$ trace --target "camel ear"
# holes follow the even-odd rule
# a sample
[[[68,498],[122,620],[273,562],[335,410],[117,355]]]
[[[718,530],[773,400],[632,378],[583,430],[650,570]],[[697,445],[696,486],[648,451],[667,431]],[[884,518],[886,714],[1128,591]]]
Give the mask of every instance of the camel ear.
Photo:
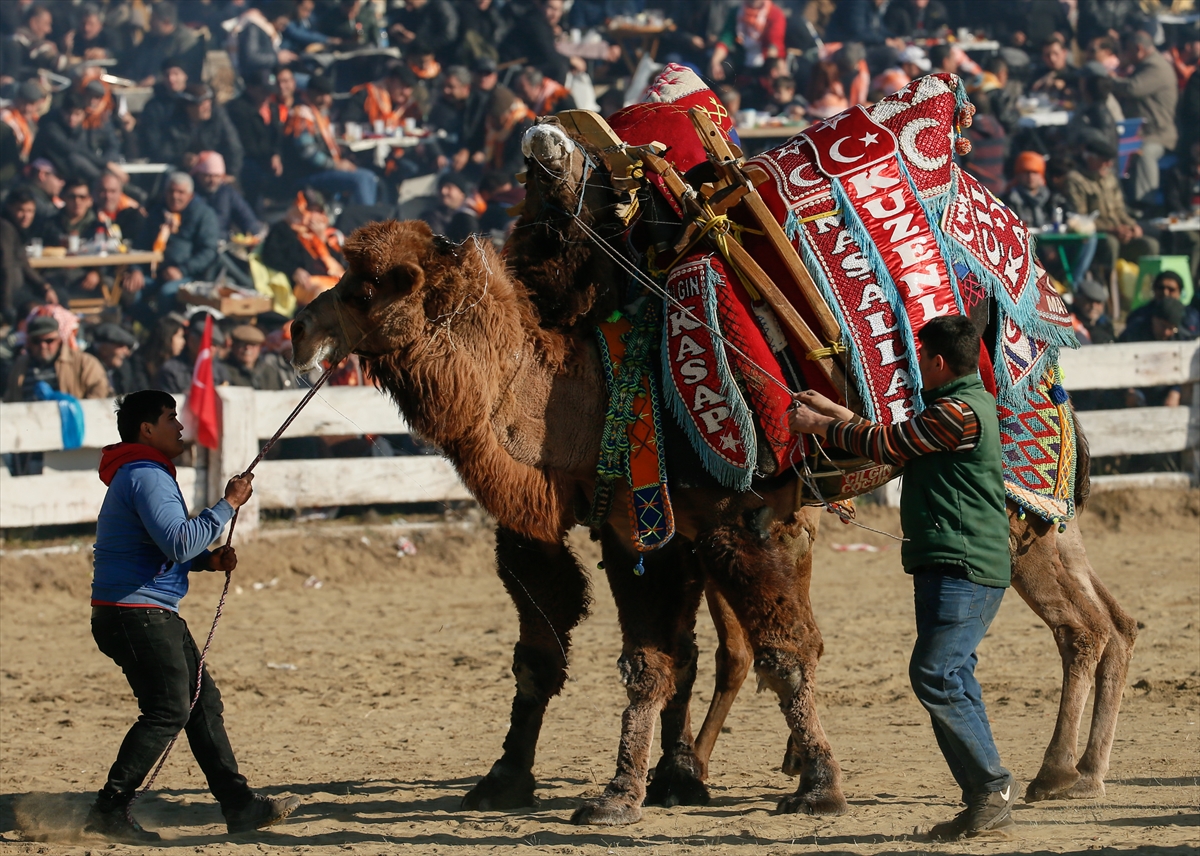
[[[411,262],[400,262],[390,269],[385,276],[385,279],[395,291],[397,296],[403,296],[421,289],[424,283],[425,275],[421,266]]]

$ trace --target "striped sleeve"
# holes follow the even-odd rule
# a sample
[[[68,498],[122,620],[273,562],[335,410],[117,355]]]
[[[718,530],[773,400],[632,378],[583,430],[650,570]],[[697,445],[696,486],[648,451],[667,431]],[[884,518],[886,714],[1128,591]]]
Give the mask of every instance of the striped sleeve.
[[[885,426],[863,421],[836,421],[827,428],[827,438],[833,445],[880,463],[901,466],[915,457],[936,452],[960,452],[973,450],[980,441],[980,425],[976,415],[966,402],[952,398],[943,398],[935,401],[919,415],[906,422]]]

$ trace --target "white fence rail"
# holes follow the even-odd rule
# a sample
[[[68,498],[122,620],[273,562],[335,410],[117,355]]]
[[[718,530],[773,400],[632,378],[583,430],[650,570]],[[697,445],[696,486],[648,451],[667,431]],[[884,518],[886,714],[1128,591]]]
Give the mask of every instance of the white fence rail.
[[[1077,417],[1089,443],[1091,455],[1097,457],[1131,454],[1192,451],[1191,473],[1099,476],[1093,479],[1093,491],[1135,486],[1170,485],[1184,486],[1200,482],[1200,341],[1136,343],[1092,346],[1061,353],[1060,361],[1064,374],[1064,384],[1069,391],[1123,389],[1173,385],[1184,386],[1184,407],[1152,407],[1080,412]]]
[[[1093,456],[1193,450],[1195,465],[1200,467],[1200,342],[1098,345],[1061,354],[1068,390],[1119,389],[1178,384],[1191,388],[1191,406],[1080,412],[1078,418],[1089,440]],[[0,466],[0,529],[95,521],[105,490],[96,473],[100,446],[118,442],[111,399],[82,401],[85,423],[83,449],[63,452],[58,404],[52,402],[0,404],[0,453],[44,451],[47,469],[42,475],[14,478]],[[265,461],[256,469],[255,496],[240,517],[239,530],[246,534],[258,525],[258,510],[336,505],[441,501],[470,498],[450,464],[440,457],[402,456],[391,458],[350,458]],[[225,482],[251,462],[264,438],[271,436],[302,397],[303,390],[270,392],[222,386],[219,390],[223,428],[219,448],[202,457],[203,467],[178,469],[180,485],[193,509],[212,503],[221,495]],[[409,433],[391,400],[371,388],[337,387],[324,389],[294,421],[286,437]],[[1187,483],[1200,473],[1163,477],[1111,476],[1094,479],[1096,489],[1151,483]]]
[[[96,474],[100,447],[118,441],[112,400],[83,400],[85,432],[82,450],[62,451],[60,416],[55,402],[0,404],[0,453],[44,451],[46,470],[42,475],[14,478],[0,466],[0,529],[95,521],[106,490]],[[413,503],[471,498],[450,464],[440,457],[402,456],[391,458],[349,458],[264,461],[256,469],[254,497],[239,516],[239,532],[248,533],[257,527],[259,510],[351,504]],[[208,505],[220,498],[227,480],[244,469],[304,395],[302,390],[271,392],[224,386],[218,390],[222,425],[220,447],[201,456],[202,467],[179,467],[177,478],[193,509]],[[286,437],[409,433],[391,401],[374,389],[357,387],[325,388],[290,425]],[[185,412],[184,398],[178,397],[180,413]]]

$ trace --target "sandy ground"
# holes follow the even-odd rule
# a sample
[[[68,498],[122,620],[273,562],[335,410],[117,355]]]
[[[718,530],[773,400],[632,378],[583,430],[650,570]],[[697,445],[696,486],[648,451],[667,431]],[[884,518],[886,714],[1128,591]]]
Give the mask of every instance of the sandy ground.
[[[933,846],[913,833],[956,812],[954,786],[905,676],[913,636],[911,590],[895,552],[836,552],[832,544],[890,542],[827,518],[818,545],[813,597],[827,647],[818,681],[820,713],[844,772],[851,813],[832,819],[773,815],[776,799],[795,784],[778,770],[786,735],[773,695],[744,688],[714,754],[710,807],[648,808],[640,825],[613,829],[575,828],[567,820],[580,798],[599,792],[613,768],[624,696],[616,675],[619,639],[614,608],[601,583],[593,614],[577,632],[572,679],[547,716],[537,766],[540,807],[507,813],[458,812],[459,799],[498,756],[513,689],[509,669],[516,619],[493,570],[487,528],[416,531],[417,556],[396,558],[395,529],[323,526],[247,544],[210,663],[224,696],[231,739],[251,784],[271,793],[297,793],[305,802],[289,822],[270,831],[230,838],[185,746],[173,754],[154,794],[137,805],[141,820],[167,837],[163,850],[205,854],[534,852],[608,854],[637,847],[651,853],[729,852],[754,856],[819,850],[863,854],[929,851],[955,853],[1130,851],[1158,854],[1193,853],[1200,840],[1200,493],[1103,495],[1081,519],[1095,567],[1142,628],[1129,676],[1105,799],[1017,806],[1018,834],[1012,841]],[[0,559],[0,853],[117,854],[147,851],[78,837],[83,815],[136,708],[121,675],[95,648],[88,631],[89,555]],[[1022,782],[1034,775],[1056,719],[1059,661],[1048,629],[1012,594],[982,646],[979,671],[1002,756]],[[211,576],[197,580],[183,610],[198,637],[207,630],[221,582]],[[711,682],[714,635],[706,613],[698,626],[703,656],[693,715],[702,718]],[[895,513],[866,508],[864,521],[895,530]],[[594,567],[595,549],[580,537],[579,550]]]

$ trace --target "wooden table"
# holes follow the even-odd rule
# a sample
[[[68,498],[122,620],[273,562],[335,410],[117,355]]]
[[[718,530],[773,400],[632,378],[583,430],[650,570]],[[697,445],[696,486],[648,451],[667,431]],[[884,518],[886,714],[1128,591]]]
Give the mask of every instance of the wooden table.
[[[1058,247],[1066,284],[1074,290],[1075,284],[1075,276],[1071,268],[1070,260],[1065,250],[1067,244],[1080,244],[1094,237],[1097,241],[1106,239],[1106,234],[1102,232],[1097,232],[1091,235],[1067,232],[1043,232],[1035,234],[1031,232],[1037,243],[1049,244]]]
[[[650,60],[655,60],[662,34],[673,28],[673,23],[666,21],[659,23],[635,24],[631,22],[616,23],[604,31],[612,42],[622,47],[622,55],[630,73],[635,73],[642,56],[649,56]]]
[[[173,169],[172,164],[162,163],[126,163],[118,165],[129,175],[150,174],[161,174]]]
[[[101,255],[80,255],[28,257],[29,265],[35,269],[70,269],[110,267],[114,268],[113,287],[104,289],[104,300],[108,306],[114,306],[119,303],[122,292],[120,285],[120,279],[126,268],[131,265],[142,264],[155,264],[162,261],[162,253],[153,251],[132,251],[132,252]]]
[[[1200,215],[1182,219],[1169,219],[1161,218],[1151,221],[1151,225],[1157,228],[1170,232],[1187,232],[1191,231],[1200,232]]]
[[[1043,127],[1064,126],[1068,124],[1071,116],[1071,111],[1061,110],[1053,110],[1051,111],[1040,111],[1022,116],[1017,123],[1021,127]]]
[[[125,267],[132,264],[145,264],[162,262],[162,253],[153,251],[134,251],[125,253],[77,255],[29,257],[28,262],[33,269],[45,269],[107,267]]]

